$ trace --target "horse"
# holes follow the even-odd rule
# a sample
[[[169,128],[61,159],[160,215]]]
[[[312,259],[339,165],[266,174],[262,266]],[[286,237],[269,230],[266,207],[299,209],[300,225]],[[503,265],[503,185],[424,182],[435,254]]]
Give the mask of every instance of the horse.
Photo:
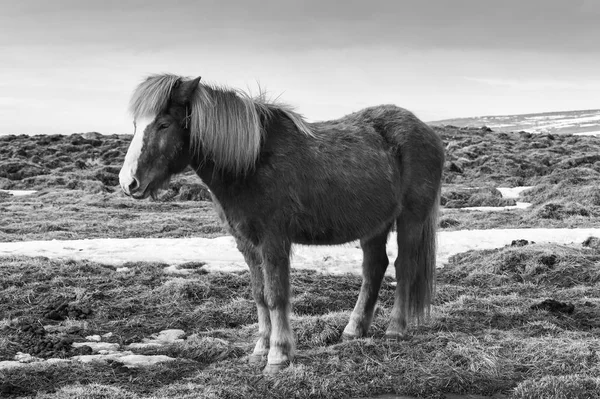
[[[233,237],[248,266],[258,319],[258,339],[248,359],[250,363],[265,364],[263,373],[274,374],[288,366],[294,359],[295,343],[290,324],[290,255],[292,244],[335,245],[359,240],[363,253],[362,272],[363,280],[357,301],[342,335],[343,340],[364,337],[369,330],[383,277],[389,263],[386,247],[388,234],[396,226],[398,253],[394,263],[397,283],[386,339],[401,339],[405,336],[408,320],[415,317],[419,323],[428,314],[434,291],[437,215],[445,150],[439,135],[409,111],[392,105],[370,107],[332,121],[309,123],[290,107],[277,101],[268,101],[263,94],[253,98],[241,91],[202,82],[200,76],[195,79],[169,74],[147,76],[134,90],[130,103],[135,129],[119,177],[122,192],[136,200],[153,196],[176,174],[191,166],[209,189],[216,211]]]

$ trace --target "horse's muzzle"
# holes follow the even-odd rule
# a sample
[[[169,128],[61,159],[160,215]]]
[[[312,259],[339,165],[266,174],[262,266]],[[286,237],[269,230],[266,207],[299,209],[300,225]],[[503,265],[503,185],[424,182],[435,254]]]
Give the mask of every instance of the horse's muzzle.
[[[135,196],[140,190],[140,184],[139,180],[135,177],[125,173],[121,172],[119,176],[119,180],[121,188],[124,193],[129,196]]]

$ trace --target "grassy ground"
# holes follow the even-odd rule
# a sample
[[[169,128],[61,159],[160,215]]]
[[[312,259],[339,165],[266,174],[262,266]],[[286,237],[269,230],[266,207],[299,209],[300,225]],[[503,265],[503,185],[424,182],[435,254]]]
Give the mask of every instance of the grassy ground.
[[[369,338],[346,343],[339,340],[359,290],[359,276],[325,276],[306,271],[293,272],[294,304],[293,326],[298,342],[298,356],[294,364],[275,378],[262,376],[260,368],[246,363],[257,328],[247,273],[204,273],[200,264],[189,265],[191,274],[177,277],[164,274],[162,264],[132,263],[128,272],[117,272],[113,267],[87,262],[60,262],[39,258],[10,258],[1,260],[0,320],[0,359],[9,359],[28,342],[22,330],[29,324],[70,325],[70,340],[81,341],[85,335],[112,332],[111,342],[126,344],[167,328],[181,328],[187,332],[187,341],[156,349],[136,350],[145,354],[166,354],[178,360],[143,369],[126,369],[116,364],[78,364],[37,365],[22,369],[0,371],[0,386],[9,397],[38,394],[42,398],[109,397],[119,398],[156,397],[258,398],[275,397],[345,398],[387,393],[440,397],[444,393],[505,394],[515,398],[551,397],[600,398],[600,252],[592,239],[590,248],[536,245],[472,252],[455,256],[438,275],[436,302],[430,320],[421,326],[410,326],[408,342],[387,342],[383,337],[394,288],[389,279],[384,282],[377,316]],[[62,321],[47,319],[48,312],[59,303],[68,303],[70,309],[92,309],[91,313],[80,312]],[[573,305],[572,308],[544,302],[547,298]],[[58,356],[56,350],[41,356]]]
[[[25,369],[0,370],[0,397],[76,398],[223,397],[237,398],[290,397],[343,398],[392,393],[437,397],[444,393],[505,394],[515,398],[600,398],[600,307],[600,252],[591,240],[591,248],[533,245],[459,254],[438,274],[437,295],[430,321],[421,326],[412,326],[408,342],[387,342],[382,338],[393,294],[392,280],[386,280],[382,289],[380,307],[369,339],[340,343],[340,337],[361,285],[359,276],[323,276],[307,271],[294,271],[294,327],[299,349],[297,361],[276,378],[262,376],[260,368],[246,363],[257,327],[246,273],[204,273],[200,264],[189,264],[190,275],[176,277],[163,274],[164,264],[131,263],[127,272],[117,272],[114,267],[87,262],[62,262],[39,258],[0,258],[0,360],[9,360],[20,350],[44,357],[66,357],[77,353],[69,345],[91,334],[112,332],[111,343],[128,344],[166,328],[181,328],[187,332],[186,342],[137,353],[164,354],[177,358],[175,362],[139,369],[126,369],[118,363],[34,365]],[[65,136],[0,136],[0,188],[41,190],[30,197],[0,196],[0,241],[43,239],[212,236],[225,234],[208,200],[209,194],[190,170],[173,180],[166,191],[156,200],[139,202],[123,197],[117,189],[118,173],[130,136],[69,135]],[[491,133],[485,129],[436,128],[447,144],[440,228],[444,229],[539,227],[600,227],[600,197],[596,194],[600,176],[600,141],[594,137]],[[530,209],[487,213],[462,211],[458,207],[511,205],[514,201],[502,199],[495,186],[535,185],[521,200],[533,203]],[[44,333],[40,325],[61,325],[60,333]],[[573,309],[548,302],[537,309],[547,298],[573,305]]]
[[[225,234],[222,225],[212,207],[212,203],[205,201],[134,201],[118,193],[101,193],[93,194],[78,190],[58,189],[54,190],[46,189],[30,196],[0,198],[0,211],[3,216],[0,222],[0,241],[64,239],[151,237],[177,237],[196,236],[211,237]]]

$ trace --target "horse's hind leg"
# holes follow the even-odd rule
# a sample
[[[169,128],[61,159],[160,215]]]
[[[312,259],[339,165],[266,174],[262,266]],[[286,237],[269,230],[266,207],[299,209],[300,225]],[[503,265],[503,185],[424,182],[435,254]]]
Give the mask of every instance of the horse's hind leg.
[[[360,243],[363,250],[363,262],[362,266],[363,276],[363,280],[359,296],[349,321],[343,332],[343,339],[351,339],[360,337],[364,337],[367,333],[373,318],[375,306],[383,277],[389,262],[386,250],[386,244],[389,231],[386,227],[385,231],[367,239],[362,239]]]
[[[265,301],[265,297],[262,265],[262,259],[257,249],[249,242],[242,238],[236,238],[238,248],[243,255],[250,270],[253,297],[257,306],[258,322],[259,326],[258,337],[255,347],[249,358],[249,363],[260,363],[268,353],[269,349],[269,342],[271,331],[271,325],[269,311]]]

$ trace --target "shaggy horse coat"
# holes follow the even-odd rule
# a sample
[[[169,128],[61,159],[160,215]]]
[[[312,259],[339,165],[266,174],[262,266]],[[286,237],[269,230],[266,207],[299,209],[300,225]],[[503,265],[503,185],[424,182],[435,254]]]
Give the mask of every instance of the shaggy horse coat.
[[[398,255],[395,263],[397,286],[387,336],[394,339],[403,336],[409,316],[420,318],[428,309],[433,296],[435,265],[435,235],[444,153],[441,139],[425,124],[407,110],[390,105],[367,108],[333,121],[308,124],[289,107],[246,96],[241,92],[200,83],[200,78],[192,80],[173,75],[154,75],[142,82],[133,94],[131,104],[136,130],[120,174],[120,183],[125,194],[140,199],[153,194],[172,176],[190,165],[211,191],[215,208],[233,236],[249,267],[259,320],[259,337],[249,361],[259,362],[268,354],[265,372],[276,372],[293,360],[294,340],[289,321],[290,305],[290,252],[293,243],[323,245],[340,244],[359,239],[364,253],[362,287],[355,307],[344,331],[344,338],[365,337],[371,323],[381,282],[389,262],[386,250],[387,236],[395,224],[397,232]]]

